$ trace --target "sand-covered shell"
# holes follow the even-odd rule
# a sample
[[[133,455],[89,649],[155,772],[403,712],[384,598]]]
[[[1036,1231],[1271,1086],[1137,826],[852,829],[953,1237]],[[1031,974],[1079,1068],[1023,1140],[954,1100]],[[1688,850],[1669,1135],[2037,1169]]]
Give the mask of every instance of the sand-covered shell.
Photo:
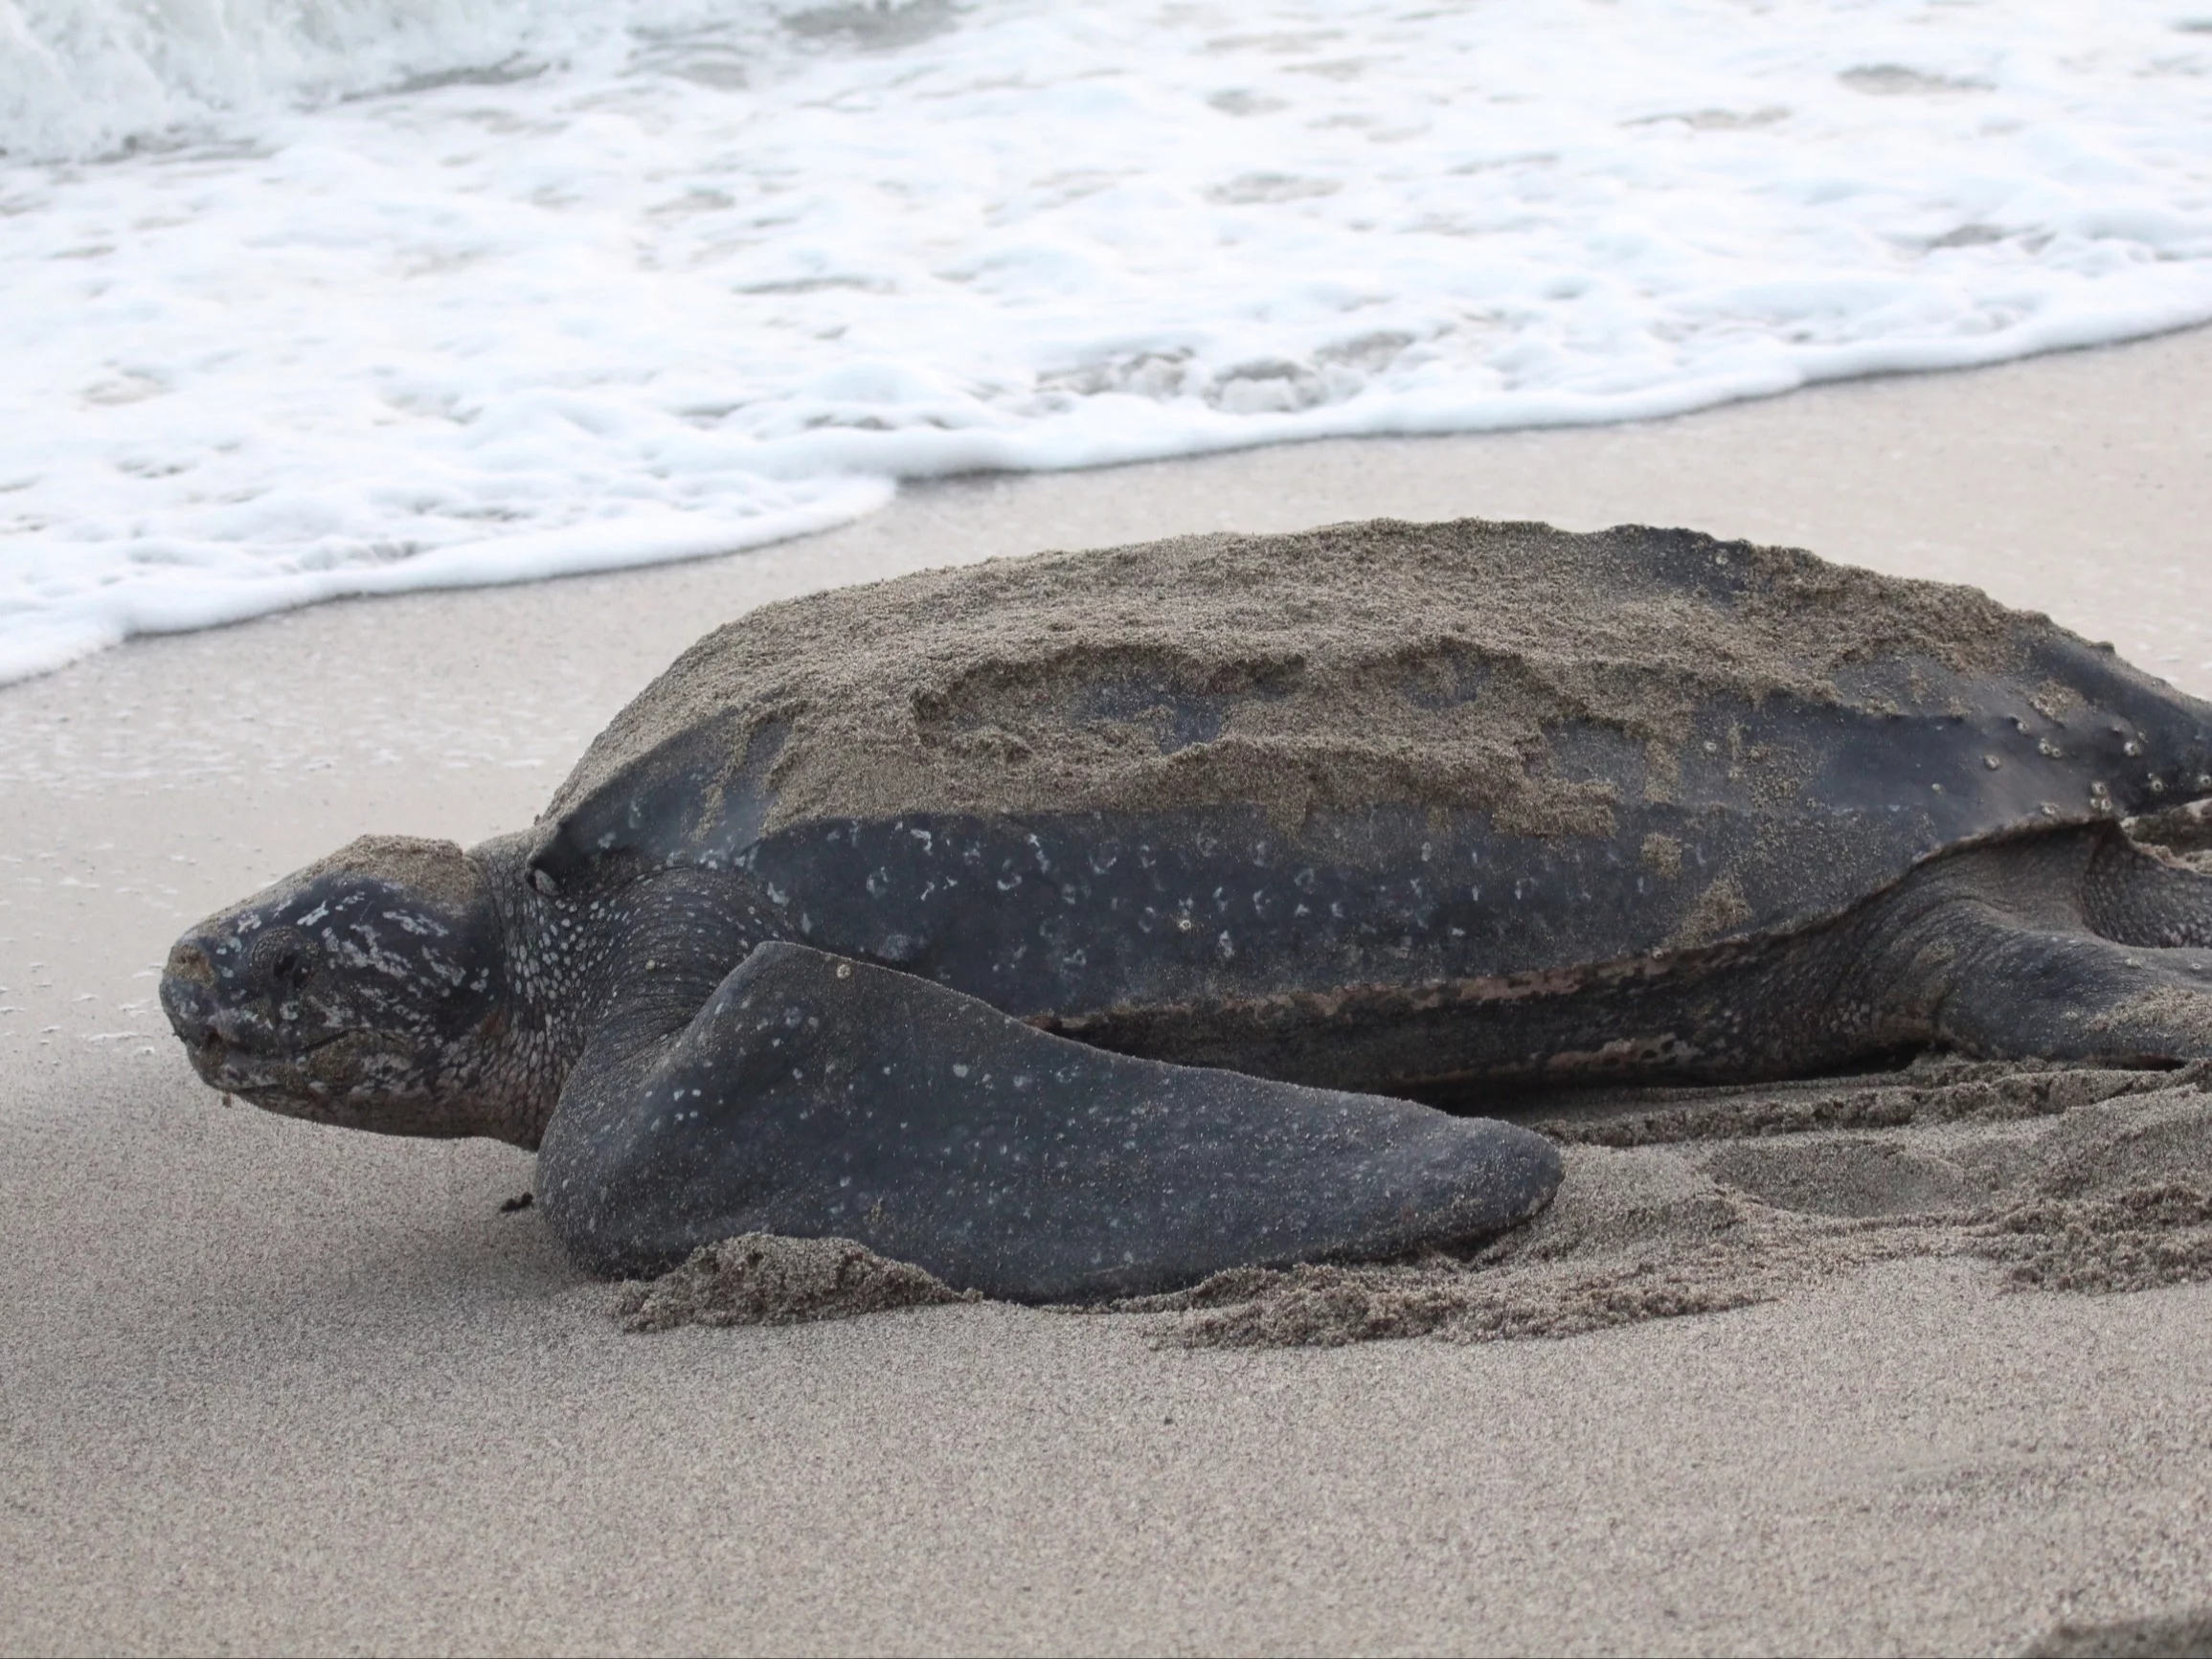
[[[1529,974],[1797,929],[1845,910],[1947,847],[2152,810],[2212,794],[2212,710],[2057,626],[1969,589],[1892,578],[1794,551],[1635,526],[1578,535],[1533,524],[1379,522],[1277,536],[1211,536],[942,570],[768,606],[713,632],[684,655],[598,738],[538,823],[531,864],[556,891],[591,892],[683,864],[751,871],[788,911],[788,935],[953,981],[1035,976],[1000,1005],[1063,1007]]]

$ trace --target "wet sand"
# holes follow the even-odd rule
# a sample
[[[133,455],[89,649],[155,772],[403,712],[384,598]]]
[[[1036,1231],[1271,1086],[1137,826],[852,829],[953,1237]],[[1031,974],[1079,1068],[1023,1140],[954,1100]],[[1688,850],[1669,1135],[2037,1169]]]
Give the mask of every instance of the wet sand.
[[[1420,441],[1332,443],[1095,474],[948,482],[850,529],[761,555],[519,590],[340,605],[212,634],[145,641],[0,696],[0,1648],[74,1648],[1378,1649],[2149,1651],[2212,1604],[2212,1285],[2097,1293],[2015,1288],[2019,1262],[1967,1250],[1868,1258],[1739,1306],[1537,1339],[1196,1349],[1162,1334],[1177,1321],[943,1305],[820,1323],[624,1334],[610,1288],[578,1280],[525,1208],[530,1159],[506,1147],[375,1141],[226,1106],[195,1083],[153,1006],[153,969],[182,924],[368,829],[473,839],[526,823],[606,718],[708,626],[773,597],[969,557],[1387,515],[1675,524],[1988,589],[2120,649],[2201,696],[2212,691],[2212,333],[1958,375],[1836,387],[1641,428]],[[1798,1149],[1786,1169],[1723,1168],[1712,1146],[1587,1150],[1700,1160],[1699,1178],[1762,1202],[1878,1190],[1845,1127],[1756,1142]],[[2027,1137],[2067,1121],[2038,1113],[2004,1132]],[[2156,1091],[2092,1110],[2162,1111]]]

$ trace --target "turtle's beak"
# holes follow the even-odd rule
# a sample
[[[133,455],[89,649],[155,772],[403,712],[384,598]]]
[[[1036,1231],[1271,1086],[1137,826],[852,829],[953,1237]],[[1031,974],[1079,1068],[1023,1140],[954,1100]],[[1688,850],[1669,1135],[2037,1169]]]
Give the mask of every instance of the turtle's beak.
[[[190,934],[176,942],[165,966],[159,989],[160,1002],[178,1037],[193,1054],[196,1065],[202,1042],[220,1042],[215,1027],[214,970],[207,949]]]
[[[209,943],[190,932],[172,947],[160,985],[160,1000],[173,1029],[202,1080],[218,1088],[235,1088],[238,1084],[230,1076],[253,1034],[243,1028],[238,1011],[224,1006],[216,993],[216,976]]]

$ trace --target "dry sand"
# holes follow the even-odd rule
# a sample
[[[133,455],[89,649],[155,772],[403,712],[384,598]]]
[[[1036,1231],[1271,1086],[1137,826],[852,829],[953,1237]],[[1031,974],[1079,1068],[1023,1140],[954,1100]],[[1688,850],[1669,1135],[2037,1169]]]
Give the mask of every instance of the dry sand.
[[[1929,1110],[1749,1136],[1727,1098],[1615,1103],[1573,1155],[1592,1201],[1554,1221],[1607,1248],[1607,1192],[1693,1224],[1719,1206],[1779,1240],[1772,1256],[1726,1243],[1765,1300],[1553,1339],[1196,1349],[1173,1337],[1262,1303],[1117,1318],[962,1304],[822,1322],[626,1334],[610,1316],[619,1292],[576,1279],[525,1208],[530,1160],[498,1145],[385,1142],[228,1107],[195,1084],[153,1007],[153,971],[180,925],[368,829],[474,839],[526,823],[604,720],[709,623],[809,586],[990,554],[1389,515],[1680,524],[1916,575],[1980,582],[2203,694],[2212,690],[2212,333],[1955,376],[1854,385],[1632,430],[1312,446],[1092,475],[953,482],[915,492],[880,519],[782,552],[522,590],[347,605],[124,650],[0,697],[0,1648],[111,1648],[1349,1649],[2174,1651],[2202,1641],[2212,1598],[2212,1285],[2093,1294],[2012,1288],[2065,1255],[2066,1217],[2036,1203],[2134,1205],[2201,1151],[2193,1078],[2007,1116]],[[1856,1225],[1869,1238],[1943,1241],[1791,1278],[1791,1231]],[[1505,1267],[1542,1306],[1537,1235]],[[1975,1081],[1919,1077],[1885,1087],[1931,1099]],[[2162,1273],[2156,1240],[2106,1280]],[[2154,1216],[2184,1257],[2194,1225]],[[2149,1176],[2105,1150],[2151,1147]]]

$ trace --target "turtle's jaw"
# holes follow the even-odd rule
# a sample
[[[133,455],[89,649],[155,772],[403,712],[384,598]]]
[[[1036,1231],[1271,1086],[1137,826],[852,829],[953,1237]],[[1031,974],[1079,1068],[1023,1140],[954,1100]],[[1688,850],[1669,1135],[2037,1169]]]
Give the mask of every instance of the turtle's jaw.
[[[163,982],[162,1002],[196,1073],[209,1087],[278,1114],[338,1127],[415,1136],[454,1137],[473,1132],[450,1108],[423,1089],[412,1054],[401,1044],[375,1031],[346,1029],[308,1034],[274,1024],[251,1012],[219,1007],[210,992],[171,974]]]
[[[229,1041],[212,1027],[186,1039],[190,1060],[203,1082],[224,1093],[241,1096],[271,1110],[287,1110],[293,1115],[322,1115],[328,1099],[348,1093],[347,1084],[317,1075],[317,1056],[345,1042],[350,1034],[340,1033],[300,1048],[283,1051],[265,1051]],[[283,1104],[288,1101],[299,1103],[296,1108]]]
[[[197,1075],[212,1087],[282,1110],[281,1097],[295,1098],[307,1108],[346,1087],[358,1067],[345,1065],[364,1035],[341,1030],[301,1031],[244,1008],[224,1005],[216,994],[204,952],[189,939],[177,945],[160,987],[161,1003]]]

